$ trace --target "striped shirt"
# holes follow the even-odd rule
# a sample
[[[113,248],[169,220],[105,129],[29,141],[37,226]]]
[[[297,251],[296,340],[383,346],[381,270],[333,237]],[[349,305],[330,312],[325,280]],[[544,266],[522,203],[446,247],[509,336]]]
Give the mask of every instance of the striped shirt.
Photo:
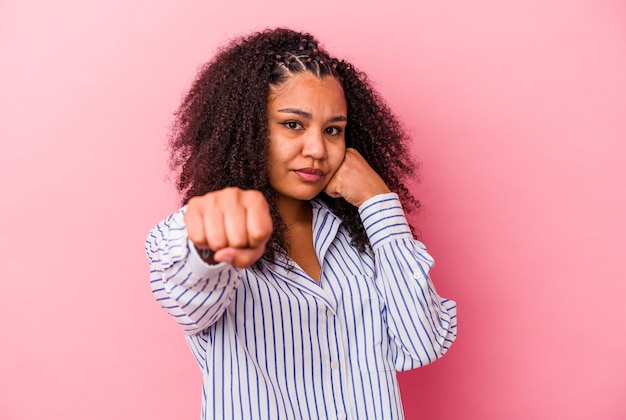
[[[183,329],[189,346],[202,372],[202,419],[403,419],[403,413],[395,371],[412,369],[433,362],[445,353],[456,337],[456,303],[439,297],[427,273],[434,263],[422,243],[413,239],[397,194],[391,193],[372,197],[358,209],[373,250],[362,253],[350,245],[350,237],[340,221],[322,202],[312,200],[314,247],[321,266],[320,280],[318,284],[295,264],[266,263],[260,268],[239,269],[225,263],[209,265],[202,260],[187,237],[183,219],[185,208],[170,216],[151,230],[146,242],[146,251],[151,269],[151,286],[155,298]]]

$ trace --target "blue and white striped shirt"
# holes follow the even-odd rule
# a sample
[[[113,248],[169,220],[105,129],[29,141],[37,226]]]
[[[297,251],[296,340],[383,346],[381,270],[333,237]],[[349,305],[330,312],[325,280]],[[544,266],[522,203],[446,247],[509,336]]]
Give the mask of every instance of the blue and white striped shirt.
[[[157,301],[180,324],[203,375],[202,400],[202,419],[403,419],[403,414],[395,371],[412,369],[433,362],[445,353],[456,337],[456,303],[438,296],[428,274],[433,262],[422,243],[413,239],[397,194],[377,195],[358,209],[373,249],[361,254],[350,243],[350,239],[340,220],[321,202],[312,200],[314,245],[322,269],[318,284],[293,262],[291,271],[284,263],[264,264],[262,268],[238,269],[226,263],[211,265],[205,263],[187,238],[182,209],[153,228],[146,241],[146,251],[150,265],[152,290]]]

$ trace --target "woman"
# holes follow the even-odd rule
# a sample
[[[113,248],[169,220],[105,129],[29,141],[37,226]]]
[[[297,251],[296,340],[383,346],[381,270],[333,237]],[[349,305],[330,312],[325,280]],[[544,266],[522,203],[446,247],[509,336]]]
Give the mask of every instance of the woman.
[[[438,297],[427,273],[434,263],[421,242],[414,239],[403,210],[419,206],[402,181],[414,175],[415,166],[409,158],[406,135],[396,118],[370,86],[365,76],[348,63],[329,56],[312,35],[276,28],[233,41],[202,68],[179,109],[171,140],[173,166],[179,171],[178,186],[185,206],[152,229],[146,243],[154,296],[181,326],[203,374],[202,419],[319,419],[334,418],[387,419],[403,417],[395,371],[416,368],[435,361],[445,353],[456,337],[456,309],[455,302]]]

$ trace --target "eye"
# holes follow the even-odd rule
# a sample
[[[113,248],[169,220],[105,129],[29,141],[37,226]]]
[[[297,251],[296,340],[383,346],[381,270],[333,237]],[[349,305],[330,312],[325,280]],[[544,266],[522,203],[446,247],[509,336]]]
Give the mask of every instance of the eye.
[[[299,122],[295,121],[288,121],[280,123],[282,124],[282,125],[291,130],[301,130],[304,128],[303,127]]]
[[[343,131],[344,130],[340,127],[329,127],[325,129],[325,133],[330,135],[335,136],[341,134]]]

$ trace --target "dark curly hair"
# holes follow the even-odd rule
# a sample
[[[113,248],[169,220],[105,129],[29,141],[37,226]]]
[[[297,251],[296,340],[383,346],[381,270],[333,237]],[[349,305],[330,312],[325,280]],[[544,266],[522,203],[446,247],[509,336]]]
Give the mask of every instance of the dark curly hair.
[[[343,87],[347,102],[348,117],[345,135],[346,146],[356,149],[380,176],[391,190],[397,192],[406,211],[412,211],[421,205],[405,185],[406,179],[414,179],[417,168],[409,153],[407,134],[395,115],[369,83],[367,76],[345,61],[330,56],[312,35],[278,27],[255,33],[232,41],[220,49],[211,61],[203,66],[177,111],[170,139],[170,166],[178,175],[177,188],[183,195],[183,205],[192,197],[231,186],[262,191],[269,203],[274,227],[274,231],[266,247],[264,259],[270,262],[285,256],[289,249],[284,223],[278,211],[276,194],[268,183],[267,162],[269,139],[267,104],[270,86],[282,84],[291,74],[309,71],[318,77],[331,76],[337,78]],[[362,252],[370,245],[359,215],[357,208],[342,199],[334,199],[321,192],[320,197],[343,222],[351,236],[353,245]]]

